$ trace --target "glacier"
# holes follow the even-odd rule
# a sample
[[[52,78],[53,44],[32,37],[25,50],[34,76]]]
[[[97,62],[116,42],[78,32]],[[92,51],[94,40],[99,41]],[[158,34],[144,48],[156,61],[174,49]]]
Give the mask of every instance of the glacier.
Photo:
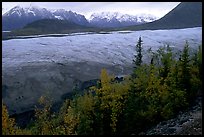
[[[154,51],[160,47],[167,44],[179,50],[182,50],[187,40],[190,47],[196,49],[202,42],[202,27],[196,27],[194,28],[163,30],[154,30],[132,31],[118,31],[110,32],[106,34],[102,33],[77,33],[61,37],[53,37],[48,35],[48,37],[39,37],[23,39],[18,39],[2,40],[2,87],[3,85],[2,98],[8,107],[8,109],[10,114],[19,113],[33,109],[39,97],[48,92],[53,97],[56,102],[62,99],[61,97],[65,94],[72,91],[72,86],[78,82],[76,81],[81,81],[81,82],[99,78],[101,69],[106,68],[108,72],[117,76],[130,74],[132,71],[132,62],[135,52],[135,46],[140,36],[142,36],[144,52],[144,59],[148,60],[145,51],[151,47]]]
[[[136,31],[118,32],[120,31],[113,32],[106,34],[89,34],[85,33],[72,35],[73,36],[55,37],[45,37],[25,39],[17,39],[7,40],[2,42],[2,60],[3,66],[8,66],[12,65],[16,66],[22,63],[40,61],[45,61],[49,62],[52,61],[59,62],[63,60],[77,61],[92,61],[110,64],[118,64],[122,65],[131,64],[132,60],[135,53],[135,46],[138,40],[139,36],[141,36],[143,41],[143,45],[144,51],[151,47],[154,50],[158,49],[158,47],[169,44],[170,46],[175,48],[182,49],[186,41],[188,41],[191,47],[197,46],[202,43],[202,30],[201,26],[196,28],[181,29],[169,30],[154,30]]]

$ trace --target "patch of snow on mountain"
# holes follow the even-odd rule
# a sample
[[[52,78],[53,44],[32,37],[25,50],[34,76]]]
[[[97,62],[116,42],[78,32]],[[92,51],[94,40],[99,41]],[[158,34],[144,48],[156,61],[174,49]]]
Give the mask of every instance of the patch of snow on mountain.
[[[29,9],[28,8],[27,13],[31,13],[35,16],[36,16],[35,12]]]
[[[20,11],[17,12],[20,17],[22,15]]]
[[[60,19],[58,20],[62,20],[64,19],[60,16],[56,16],[55,14],[55,18]]]

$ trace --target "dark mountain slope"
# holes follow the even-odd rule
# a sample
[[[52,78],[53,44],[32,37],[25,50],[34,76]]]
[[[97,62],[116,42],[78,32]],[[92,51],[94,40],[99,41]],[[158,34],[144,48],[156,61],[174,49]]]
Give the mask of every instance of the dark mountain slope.
[[[165,15],[165,16],[158,20],[148,23],[140,25],[128,27],[123,28],[123,29],[138,30],[143,30],[148,29],[152,30],[159,29],[177,29],[186,28],[197,27],[201,27],[202,25],[202,2],[182,2],[171,11]]]
[[[31,23],[26,25],[24,28],[24,29],[31,28],[38,29],[43,31],[54,32],[58,32],[69,29],[69,30],[76,29],[82,29],[85,27],[80,25],[79,25],[72,22],[66,20],[50,19],[43,19],[41,20],[35,21]]]
[[[10,35],[16,36],[19,35],[29,35],[44,34],[48,34],[53,33],[51,34],[62,33],[79,32],[92,30],[95,28],[80,25],[76,24],[76,23],[65,20],[51,19],[41,19],[43,20],[38,20],[31,23],[27,24],[24,28],[12,31]]]

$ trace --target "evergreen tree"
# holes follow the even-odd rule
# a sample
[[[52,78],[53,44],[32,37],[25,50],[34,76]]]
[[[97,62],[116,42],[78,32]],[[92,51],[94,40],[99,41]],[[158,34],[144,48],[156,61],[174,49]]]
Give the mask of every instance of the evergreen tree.
[[[195,91],[192,91],[192,87],[191,78],[192,78],[191,73],[190,59],[189,50],[189,45],[187,41],[186,42],[186,43],[182,52],[179,63],[180,65],[180,71],[181,71],[180,76],[180,80],[179,84],[180,82],[179,86],[180,84],[180,89],[186,91],[187,95],[187,99],[188,101],[192,101],[193,98],[192,97]]]
[[[136,68],[141,65],[142,61],[142,56],[143,58],[142,51],[142,42],[143,42],[141,38],[140,36],[136,46],[136,53],[138,54],[134,55],[135,59],[133,61],[135,65],[134,68]]]
[[[170,68],[172,64],[171,65],[172,59],[172,51],[170,47],[169,46],[168,44],[166,48],[166,53],[164,53],[161,60],[164,67],[163,76],[165,78],[166,78],[170,70]]]
[[[181,77],[182,75],[181,80],[181,84],[182,88],[186,90],[187,91],[191,90],[190,89],[190,70],[189,61],[190,63],[189,54],[189,45],[187,41],[186,42],[186,43],[183,50],[181,57],[181,72],[182,70],[181,74],[182,73]]]

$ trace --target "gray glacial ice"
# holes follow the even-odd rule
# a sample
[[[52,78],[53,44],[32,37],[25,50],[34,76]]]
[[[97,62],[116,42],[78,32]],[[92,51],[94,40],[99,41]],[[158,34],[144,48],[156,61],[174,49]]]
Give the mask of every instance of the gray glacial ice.
[[[61,100],[61,96],[69,92],[71,92],[73,84],[77,81],[87,81],[93,79],[99,78],[101,69],[106,68],[108,72],[117,76],[130,74],[132,70],[132,62],[135,52],[135,46],[140,35],[142,37],[144,50],[146,50],[151,47],[155,50],[164,45],[168,44],[173,47],[181,50],[188,39],[190,47],[197,48],[198,45],[202,43],[202,27],[198,27],[194,28],[181,29],[167,30],[152,30],[119,32],[112,32],[108,34],[88,34],[78,35],[78,34],[61,37],[42,37],[23,39],[11,39],[2,41],[2,81],[3,91],[2,96],[3,100],[7,106],[10,114],[23,112],[32,109],[37,102],[38,98],[48,92],[55,101]],[[147,56],[144,55],[144,59],[147,60]]]

